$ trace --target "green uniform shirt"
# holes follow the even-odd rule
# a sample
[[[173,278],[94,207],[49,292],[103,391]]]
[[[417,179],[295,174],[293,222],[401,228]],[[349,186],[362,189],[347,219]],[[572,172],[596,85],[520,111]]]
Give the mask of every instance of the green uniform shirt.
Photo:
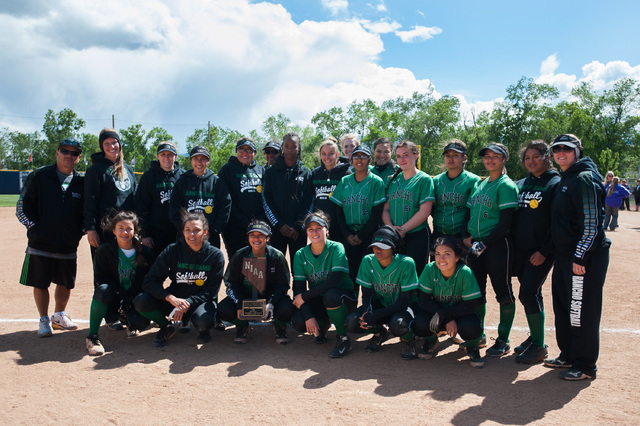
[[[388,306],[396,302],[400,296],[401,292],[416,290],[418,287],[418,279],[415,264],[412,258],[401,254],[396,254],[394,259],[390,265],[383,269],[374,254],[370,254],[365,256],[360,266],[357,277],[356,282],[365,288],[373,288],[374,298],[380,301],[384,306]],[[413,301],[417,300],[414,294]]]
[[[118,267],[119,272],[120,284],[123,289],[127,290],[130,288],[133,281],[135,277],[136,266],[136,262],[137,253],[134,253],[131,257],[127,257],[125,253],[118,247],[119,262]]]
[[[467,204],[468,199],[476,184],[480,182],[480,178],[476,175],[465,170],[463,170],[461,174],[452,180],[448,178],[447,172],[437,175],[434,179],[435,202],[432,209],[433,223],[435,231],[447,235],[454,235],[461,234],[463,230],[465,213],[468,209]]]
[[[332,272],[343,272],[339,288],[345,290],[353,290],[353,283],[349,276],[348,264],[344,248],[342,244],[331,240],[327,240],[325,247],[321,254],[316,257],[311,251],[311,245],[308,245],[297,251],[294,257],[293,272],[293,280],[308,281],[308,288],[310,289],[326,281],[329,276]]]
[[[447,308],[461,304],[461,303],[481,297],[479,286],[470,268],[465,265],[457,265],[453,274],[449,279],[445,279],[435,263],[431,262],[424,269],[419,279],[419,284],[420,290],[427,294],[433,295],[435,301],[439,303],[443,308]]]
[[[405,181],[402,173],[397,176],[391,183],[386,195],[390,205],[391,222],[396,226],[401,226],[414,216],[418,211],[423,203],[430,201],[435,201],[433,182],[431,177],[422,171],[418,171],[416,175]],[[427,227],[427,219],[423,223],[408,232],[411,233],[421,230]]]
[[[518,191],[517,186],[506,174],[493,181],[489,182],[489,178],[484,179],[483,181],[476,185],[466,205],[470,208],[470,219],[468,225],[468,233],[476,240],[481,240],[489,235],[499,221],[500,210],[518,207]]]
[[[376,165],[371,164],[369,167],[370,172],[376,175],[382,179],[385,186],[390,176],[397,170],[398,166],[396,165],[393,166],[389,165],[388,167],[384,168],[382,172],[378,170],[375,166]]]
[[[381,178],[375,175],[370,172],[361,182],[357,182],[353,173],[342,178],[332,194],[330,200],[339,206],[343,208],[344,213],[347,226],[352,230],[360,231],[370,218],[371,212],[374,207],[385,202],[384,184]]]

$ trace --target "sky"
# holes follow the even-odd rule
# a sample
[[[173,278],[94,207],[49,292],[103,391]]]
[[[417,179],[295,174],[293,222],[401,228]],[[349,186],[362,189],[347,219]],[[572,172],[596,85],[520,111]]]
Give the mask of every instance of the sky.
[[[282,112],[296,124],[307,125],[316,113],[366,99],[382,101],[433,89],[434,96],[450,95],[460,98],[462,112],[488,110],[505,96],[507,87],[523,76],[557,86],[565,99],[573,86],[587,80],[598,90],[608,89],[620,77],[640,78],[640,24],[640,3],[630,0],[539,1],[405,0],[298,0],[276,1],[225,0],[108,0],[45,0],[11,1],[0,1],[0,127],[23,132],[41,131],[45,111],[69,108],[88,123],[82,132],[98,133],[101,128],[110,127],[112,114],[118,130],[140,122],[147,131],[156,125],[165,128],[184,149],[184,139],[198,128],[206,128],[207,123],[247,133],[253,129],[259,130],[264,119]]]

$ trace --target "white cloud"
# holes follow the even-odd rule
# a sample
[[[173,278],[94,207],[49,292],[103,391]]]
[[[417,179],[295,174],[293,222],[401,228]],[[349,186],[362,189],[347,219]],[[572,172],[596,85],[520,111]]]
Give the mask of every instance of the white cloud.
[[[329,10],[333,16],[340,12],[348,10],[348,0],[321,0],[322,6]]]
[[[363,20],[359,21],[363,27],[373,33],[378,34],[384,34],[394,32],[402,26],[396,21],[390,21],[386,19],[382,19],[377,22],[372,22],[367,20]]]
[[[376,10],[380,12],[386,12],[388,10],[386,6],[382,0],[378,5],[377,4]]]
[[[438,27],[415,26],[413,30],[405,31],[396,31],[395,33],[403,42],[408,43],[419,41],[428,40],[441,33],[442,29]]]
[[[545,75],[552,74],[556,71],[559,66],[559,62],[557,60],[557,53],[554,53],[545,59],[542,63],[540,69],[540,75]]]

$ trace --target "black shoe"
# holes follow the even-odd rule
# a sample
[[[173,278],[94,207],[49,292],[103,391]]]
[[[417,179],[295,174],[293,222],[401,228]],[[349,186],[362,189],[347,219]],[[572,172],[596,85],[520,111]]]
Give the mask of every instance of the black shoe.
[[[483,334],[477,346],[479,348],[484,348],[487,346],[487,342],[486,335]],[[467,351],[466,350],[466,342],[464,341],[459,344],[459,349]]]
[[[224,331],[226,330],[226,326],[225,325],[221,320],[217,319],[216,318],[216,322],[213,328],[217,331]]]
[[[351,341],[347,335],[337,335],[337,342],[335,346],[332,350],[329,355],[332,358],[341,358],[345,356],[351,349]]]
[[[535,364],[543,361],[547,358],[548,354],[548,350],[546,345],[542,346],[537,346],[533,343],[528,346],[526,350],[520,354],[516,356],[516,362],[526,364]]]
[[[401,356],[403,360],[412,360],[417,357],[415,343],[415,337],[413,337],[408,340],[401,340],[402,344]]]
[[[575,369],[568,369],[570,370],[561,371],[559,374],[560,378],[570,381],[590,380],[594,380],[596,377],[595,373],[587,374],[579,370]]]
[[[236,326],[236,336],[233,341],[237,344],[245,344],[247,341],[247,336],[250,332],[251,331],[251,327],[249,323],[248,322],[244,322],[241,324]]]
[[[125,329],[125,325],[119,320],[115,320],[117,321],[110,322],[108,325],[109,328],[113,330],[120,331],[124,330]]]
[[[325,344],[327,341],[326,334],[329,328],[329,324],[327,324],[323,326],[321,324],[319,333],[315,338],[315,343],[318,344]]]
[[[176,329],[173,324],[169,324],[161,328],[157,334],[152,343],[154,347],[161,347],[165,346],[170,338],[176,333]]]
[[[277,325],[274,320],[273,325],[273,331],[274,329],[276,343],[283,345],[286,345],[288,342],[288,338],[286,332],[286,324],[282,325]]]
[[[377,352],[381,349],[382,344],[389,338],[389,334],[386,327],[382,326],[381,330],[370,338],[365,349],[368,353],[372,353]]]
[[[190,321],[186,322],[183,322],[180,326],[178,330],[180,331],[178,332],[185,334],[190,332],[192,327],[192,325]]]
[[[425,360],[432,359],[436,355],[439,345],[439,340],[437,339],[432,342],[425,340],[423,346],[421,350],[418,354],[418,358]]]
[[[470,365],[475,368],[483,368],[485,363],[483,358],[481,357],[479,347],[477,347],[473,349],[465,349],[470,359]]]
[[[532,338],[530,335],[528,338],[519,345],[514,348],[514,352],[519,355],[520,354],[521,354],[533,343]]]
[[[509,343],[505,341],[498,337],[492,347],[488,348],[486,351],[486,355],[496,357],[500,357],[506,354],[510,351],[510,347]]]
[[[211,339],[211,335],[209,330],[204,330],[206,331],[200,331],[196,339],[198,343],[204,344],[209,342]]]
[[[546,367],[555,368],[570,368],[573,366],[569,362],[559,357],[555,358],[544,359],[544,364]]]

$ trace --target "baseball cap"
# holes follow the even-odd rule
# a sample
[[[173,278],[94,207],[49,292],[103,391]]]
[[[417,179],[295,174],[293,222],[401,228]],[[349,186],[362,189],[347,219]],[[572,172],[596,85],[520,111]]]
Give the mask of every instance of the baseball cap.
[[[310,223],[315,222],[319,224],[319,225],[323,227],[328,228],[328,223],[322,218],[321,217],[314,214],[310,216],[305,220],[304,224],[304,228],[308,227]]]
[[[63,147],[72,147],[76,148],[81,152],[82,152],[82,148],[80,142],[74,138],[66,138],[59,143],[58,149],[62,148]]]
[[[281,145],[279,143],[272,141],[268,142],[262,149],[264,151],[268,149],[273,149],[280,153],[281,149]]]
[[[393,249],[394,253],[397,251],[400,244],[401,238],[397,231],[391,226],[385,225],[377,230],[374,234],[372,238],[372,242],[369,247],[373,247],[374,246],[384,250]]]
[[[508,153],[502,146],[492,143],[491,142],[488,146],[480,150],[479,154],[480,158],[484,156],[487,150],[489,150],[495,153],[497,153],[503,155],[506,159],[510,158]]]
[[[443,152],[443,156],[446,152],[446,151],[450,150],[466,155],[467,151],[465,147],[456,142],[450,142],[444,147]]]
[[[271,229],[269,225],[264,222],[260,221],[254,221],[256,222],[252,222],[248,225],[246,234],[248,235],[252,232],[259,232],[266,236],[271,236]]]
[[[564,134],[555,138],[551,146],[552,148],[557,145],[564,145],[573,148],[577,148],[582,149],[582,142],[578,137],[573,134]]]
[[[193,158],[194,156],[201,155],[205,156],[208,159],[210,159],[210,155],[208,150],[203,146],[196,146],[191,149],[190,154],[190,158]]]
[[[157,150],[157,154],[162,153],[160,152],[168,151],[174,154],[175,155],[177,155],[177,152],[175,144],[171,142],[167,141],[163,142],[161,142],[158,146]]]
[[[251,139],[245,138],[240,138],[236,143],[236,150],[243,146],[249,146],[254,152],[257,151],[256,145],[255,144]]]
[[[351,156],[353,157],[354,155],[359,153],[367,155],[369,158],[372,155],[370,150],[367,146],[363,145],[358,145],[353,151]]]

